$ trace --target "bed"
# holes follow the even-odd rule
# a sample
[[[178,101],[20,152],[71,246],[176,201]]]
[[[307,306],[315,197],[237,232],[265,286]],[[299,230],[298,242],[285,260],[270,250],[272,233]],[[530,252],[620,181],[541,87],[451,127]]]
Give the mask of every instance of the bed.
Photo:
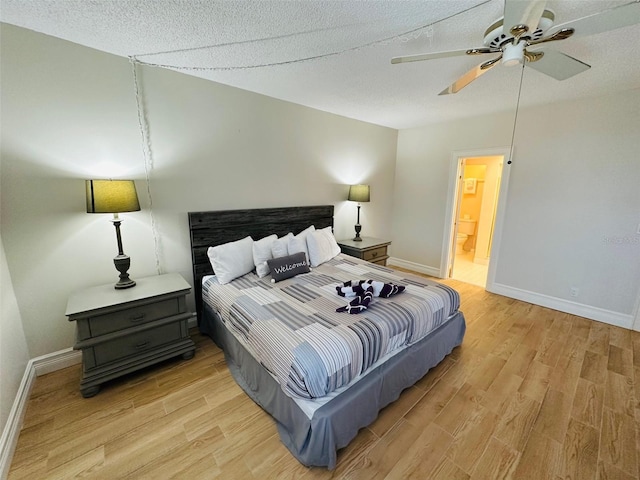
[[[224,352],[229,369],[235,380],[250,397],[275,419],[281,440],[303,465],[335,468],[338,450],[346,446],[362,428],[372,423],[381,409],[397,399],[403,390],[411,386],[462,342],[466,328],[457,293],[448,287],[429,280],[341,254],[303,274],[275,283],[268,276],[260,278],[254,271],[222,285],[214,274],[207,252],[209,248],[234,242],[249,236],[256,240],[272,234],[283,237],[290,232],[297,234],[313,224],[317,230],[333,227],[333,206],[312,206],[189,213],[195,295],[199,330],[212,338]],[[318,359],[325,364],[317,378],[308,358],[318,355],[297,347],[278,355],[263,354],[265,345],[273,341],[271,331],[261,330],[280,315],[277,321],[290,324],[285,333],[311,331],[304,343],[312,343],[317,330],[339,332],[336,342],[343,347],[340,355]],[[337,306],[346,305],[351,299],[339,296],[335,290],[346,281],[366,279],[387,285],[393,284],[405,287],[405,291],[386,298],[374,298],[366,310],[356,315],[335,312]],[[416,317],[411,311],[424,311],[425,323],[410,322],[404,317]],[[349,356],[355,344],[364,349],[364,354]],[[275,359],[270,357],[287,357],[284,367]],[[298,321],[311,322],[301,327]]]

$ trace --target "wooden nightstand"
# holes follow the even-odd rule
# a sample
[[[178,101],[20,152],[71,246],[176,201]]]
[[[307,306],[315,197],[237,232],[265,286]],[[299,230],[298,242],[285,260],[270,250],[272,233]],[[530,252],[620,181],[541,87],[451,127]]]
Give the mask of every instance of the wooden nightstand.
[[[113,283],[85,289],[72,294],[68,301],[66,313],[70,321],[77,321],[76,342],[73,349],[82,350],[83,376],[79,387],[84,398],[93,396],[99,392],[102,383],[125,374],[179,355],[186,359],[193,358],[195,346],[188,333],[188,321],[192,314],[187,311],[185,298],[192,288],[178,273],[136,279],[137,285],[129,289],[115,290]]]
[[[388,258],[387,248],[392,242],[370,237],[362,237],[362,241],[358,242],[351,240],[353,239],[341,240],[337,242],[341,249],[342,253],[371,262],[385,266]]]

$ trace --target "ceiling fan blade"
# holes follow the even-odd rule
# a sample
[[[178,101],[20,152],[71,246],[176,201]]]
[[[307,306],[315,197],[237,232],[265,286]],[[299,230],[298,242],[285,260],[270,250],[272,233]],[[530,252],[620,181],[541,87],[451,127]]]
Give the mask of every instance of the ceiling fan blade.
[[[640,2],[637,1],[616,7],[591,15],[552,27],[554,32],[559,29],[567,28],[571,28],[575,29],[575,36],[582,35],[592,35],[640,23]]]
[[[564,80],[592,68],[587,64],[565,54],[555,50],[545,50],[543,56],[534,62],[527,62],[526,65],[540,72],[550,76],[558,80]]]
[[[479,54],[500,52],[500,49],[482,47],[484,48],[449,51],[421,54],[398,57],[394,57],[390,60],[392,64],[404,63],[436,59],[460,56],[463,56],[469,54]]]
[[[460,77],[452,84],[441,92],[440,91],[439,95],[455,94],[462,89],[495,66],[501,57],[499,57],[493,61],[485,62],[475,67]]]
[[[534,32],[537,28],[540,19],[544,11],[547,1],[545,0],[505,0],[504,19],[503,23],[507,31],[517,25],[526,25],[529,32]]]

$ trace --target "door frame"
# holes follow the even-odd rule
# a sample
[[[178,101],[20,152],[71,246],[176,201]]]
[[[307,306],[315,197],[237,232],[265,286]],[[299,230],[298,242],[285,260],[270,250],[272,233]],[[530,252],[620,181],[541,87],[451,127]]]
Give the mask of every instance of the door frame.
[[[445,223],[439,277],[444,278],[449,278],[449,266],[455,253],[454,241],[457,229],[454,209],[458,208],[458,199],[460,191],[459,171],[462,159],[471,157],[500,156],[504,157],[495,222],[489,260],[486,290],[493,291],[493,286],[495,282],[495,275],[498,263],[504,216],[506,208],[510,173],[513,153],[510,146],[494,147],[452,151],[450,162],[448,189],[445,217]]]
[[[640,291],[639,289],[633,312],[632,313],[632,330],[634,330],[640,332]]]
[[[450,218],[445,225],[448,225],[448,229],[450,234],[448,238],[448,248],[444,276],[442,273],[442,265],[440,275],[443,278],[450,278],[453,272],[455,260],[456,237],[458,230],[457,219],[458,219],[461,206],[462,187],[466,157],[460,156],[455,159],[450,168],[453,170],[453,165],[455,164],[454,180],[455,184],[453,185],[454,191],[452,199],[452,205]]]

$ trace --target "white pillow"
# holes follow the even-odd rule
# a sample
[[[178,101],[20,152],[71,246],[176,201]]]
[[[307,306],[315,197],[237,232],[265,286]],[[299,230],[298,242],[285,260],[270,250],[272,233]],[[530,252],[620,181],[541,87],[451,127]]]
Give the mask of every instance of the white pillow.
[[[207,252],[211,264],[218,281],[221,284],[226,284],[236,278],[252,271],[254,267],[253,256],[253,240],[249,235],[243,239],[213,247],[209,247]]]
[[[288,254],[291,255],[295,253],[305,253],[307,261],[309,261],[309,253],[307,245],[307,238],[309,234],[315,231],[315,226],[311,225],[301,232],[293,237],[289,237],[288,242]]]
[[[274,240],[277,240],[277,235],[273,234],[253,242],[253,260],[256,270],[257,275],[261,278],[267,275],[270,271],[267,261],[273,258],[271,247]]]
[[[328,227],[314,231],[307,236],[307,241],[309,253],[309,259],[312,267],[316,267],[325,262],[333,258],[341,252],[341,250],[337,243],[330,227]]]
[[[273,258],[278,258],[289,255],[288,248],[288,239],[294,235],[290,232],[288,234],[273,241],[271,245],[272,254]]]

